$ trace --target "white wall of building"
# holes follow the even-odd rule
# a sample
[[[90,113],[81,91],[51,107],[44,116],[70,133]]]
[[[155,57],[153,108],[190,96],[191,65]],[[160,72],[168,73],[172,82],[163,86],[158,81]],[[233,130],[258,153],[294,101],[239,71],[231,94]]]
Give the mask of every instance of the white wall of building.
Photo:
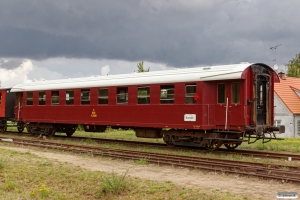
[[[280,121],[282,126],[283,124],[285,127],[285,133],[283,134],[278,134],[277,136],[285,138],[289,138],[294,137],[294,136],[299,137],[295,131],[296,129],[294,128],[298,125],[294,123],[297,121],[295,121],[294,116],[291,112],[281,100],[275,92],[274,97],[274,107],[275,105],[274,114],[274,122],[276,121]],[[300,116],[298,116],[299,121],[300,120]]]
[[[297,126],[297,122],[300,121],[300,115],[295,115],[295,119],[294,124],[295,124],[294,128],[295,132],[295,137],[300,138],[300,129],[299,131],[300,127]]]

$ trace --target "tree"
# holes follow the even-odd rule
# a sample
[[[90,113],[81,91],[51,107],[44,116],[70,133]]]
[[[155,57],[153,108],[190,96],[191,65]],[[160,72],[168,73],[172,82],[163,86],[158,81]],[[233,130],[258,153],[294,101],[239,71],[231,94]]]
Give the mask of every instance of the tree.
[[[298,53],[295,58],[291,59],[287,64],[284,65],[288,67],[288,69],[287,76],[292,77],[299,77],[300,79],[300,53]]]
[[[145,72],[149,72],[150,70],[150,68],[146,69],[145,70],[143,64],[144,66],[144,61],[143,60],[137,64],[138,72],[139,73]]]

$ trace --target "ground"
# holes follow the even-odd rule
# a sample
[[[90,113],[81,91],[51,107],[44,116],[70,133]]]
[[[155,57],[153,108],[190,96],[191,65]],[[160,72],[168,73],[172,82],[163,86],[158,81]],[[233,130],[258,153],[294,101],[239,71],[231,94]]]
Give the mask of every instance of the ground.
[[[229,192],[232,194],[241,194],[241,196],[248,196],[250,200],[254,198],[269,199],[277,199],[276,196],[277,192],[296,192],[300,193],[299,185],[270,180],[263,180],[253,177],[249,177],[234,175],[229,175],[212,172],[205,172],[198,170],[191,170],[183,168],[175,168],[168,166],[161,166],[149,164],[147,165],[139,165],[131,161],[114,160],[109,158],[94,157],[83,155],[78,155],[62,152],[43,151],[30,148],[30,153],[59,162],[67,162],[86,169],[96,171],[96,170],[111,173],[112,171],[123,175],[128,169],[128,174],[132,177],[139,177],[143,179],[166,182],[166,181],[170,181],[176,184],[188,187],[201,188],[209,190],[215,190],[217,189],[224,192]],[[24,152],[28,152],[28,148],[0,146],[0,148],[10,149]]]

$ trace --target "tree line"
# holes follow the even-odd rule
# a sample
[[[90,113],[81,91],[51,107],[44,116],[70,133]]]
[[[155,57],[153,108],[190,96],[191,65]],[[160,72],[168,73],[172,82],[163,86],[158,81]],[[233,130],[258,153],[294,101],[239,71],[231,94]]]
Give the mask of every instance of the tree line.
[[[300,53],[299,53],[297,54],[296,54],[295,58],[292,59],[287,63],[284,65],[288,67],[287,76],[292,77],[296,77],[300,78]]]

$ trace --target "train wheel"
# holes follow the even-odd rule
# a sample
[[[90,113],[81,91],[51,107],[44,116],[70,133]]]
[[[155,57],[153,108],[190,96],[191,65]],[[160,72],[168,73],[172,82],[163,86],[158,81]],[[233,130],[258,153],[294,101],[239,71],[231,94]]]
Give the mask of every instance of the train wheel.
[[[66,135],[69,137],[70,137],[75,133],[78,126],[72,126],[74,127],[70,127],[65,130]]]
[[[69,138],[70,137],[74,134],[75,130],[73,131],[74,130],[71,131],[67,131],[66,134]]]
[[[207,145],[206,144],[206,149],[210,151],[213,151],[218,149],[223,143],[222,141],[218,140],[211,140],[211,143]]]
[[[4,118],[3,120],[1,120],[0,124],[1,122],[0,131],[1,132],[3,133],[6,132],[7,128],[7,122]]]
[[[18,132],[22,133],[24,130],[24,123],[20,122],[17,123],[17,128]]]
[[[52,128],[49,133],[48,136],[50,137],[54,136],[56,132],[56,128]]]
[[[26,127],[27,132],[32,134],[31,129],[30,127]],[[33,135],[34,135],[34,134],[33,133]]]
[[[4,133],[5,131],[6,133],[7,127],[6,126],[2,126],[0,129],[0,132]]]
[[[225,147],[230,150],[233,150],[238,147],[241,143],[228,143],[223,145],[225,146]]]
[[[164,142],[168,145],[166,146],[174,147],[175,145],[172,140],[172,136],[170,135],[164,135],[163,138]]]

